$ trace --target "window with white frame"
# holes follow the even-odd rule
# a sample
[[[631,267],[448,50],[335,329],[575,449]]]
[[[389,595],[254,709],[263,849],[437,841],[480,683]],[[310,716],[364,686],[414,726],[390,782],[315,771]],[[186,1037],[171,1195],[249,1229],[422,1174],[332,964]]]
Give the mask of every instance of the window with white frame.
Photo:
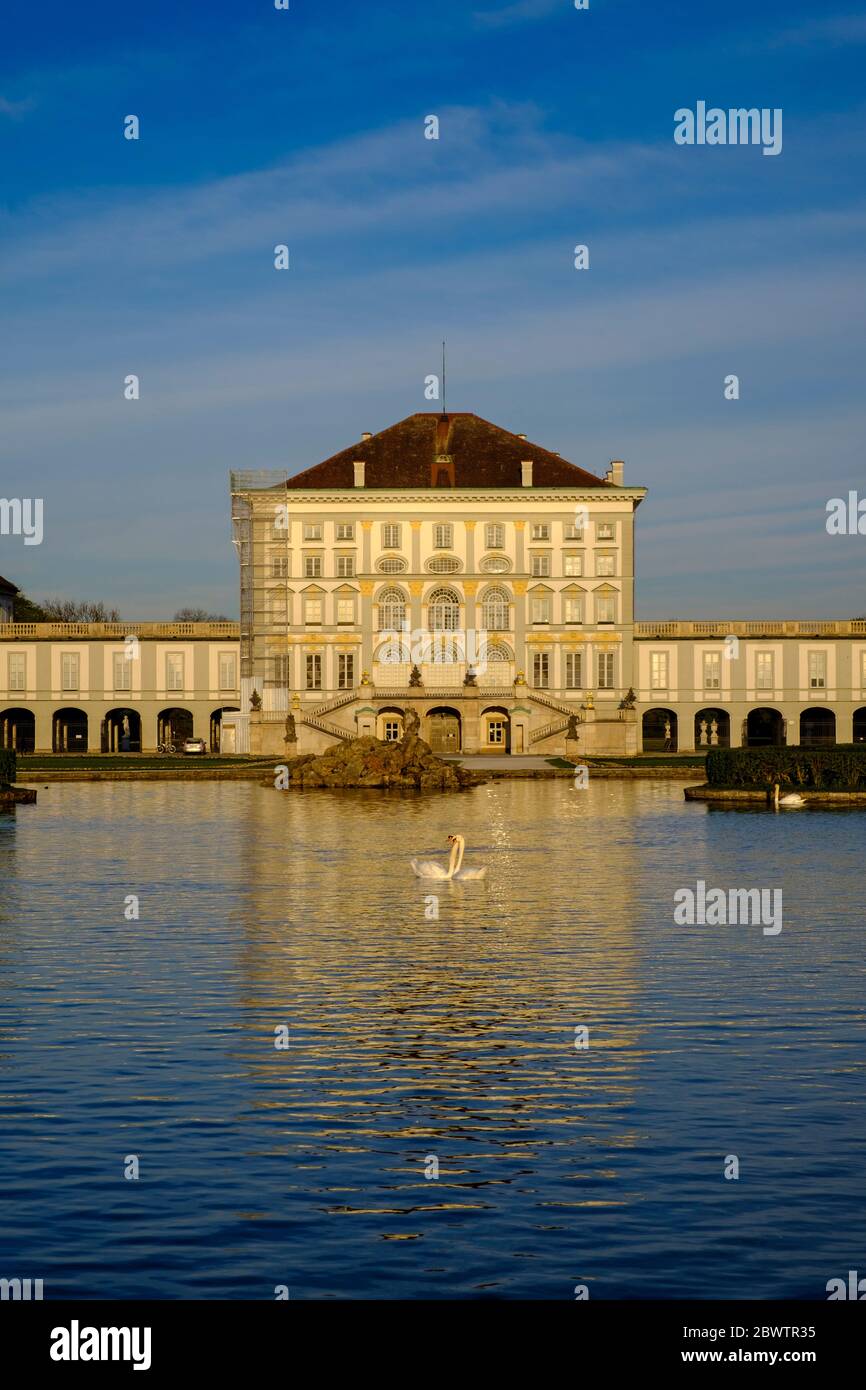
[[[303,539],[306,541],[322,541],[322,525],[318,523],[304,523],[303,530]]]
[[[337,577],[342,578],[354,577],[354,556],[350,555],[337,555]]]
[[[184,690],[184,669],[185,665],[183,652],[168,652],[165,657],[166,683],[166,690],[180,691]]]
[[[827,682],[827,654],[823,651],[809,651],[808,659],[809,688],[813,690],[825,689]]]
[[[544,593],[540,595],[532,595],[530,604],[531,620],[532,624],[548,624],[550,621],[550,597]]]
[[[703,657],[703,688],[709,690],[721,690],[721,666],[722,656],[720,652],[704,652]]]
[[[531,537],[532,541],[550,541],[550,525],[547,523],[533,523],[531,527]]]
[[[234,651],[219,653],[219,690],[224,691],[234,691],[237,686],[237,656]]]
[[[567,689],[582,689],[583,684],[582,677],[582,652],[566,652],[565,657],[565,684]]]
[[[598,522],[596,525],[596,541],[608,541],[614,539],[614,523],[610,522]]]
[[[435,590],[430,596],[428,602],[428,626],[431,631],[457,631],[460,626],[460,603],[458,594],[454,590],[444,588]]]
[[[337,619],[338,625],[354,625],[355,621],[355,599],[351,596],[337,598]]]
[[[323,604],[322,598],[318,596],[307,596],[305,599],[305,621],[306,625],[320,625],[322,622]]]
[[[283,555],[273,555],[271,558],[271,577],[276,578],[287,578],[289,575],[289,561],[287,556]]]
[[[595,593],[595,614],[597,623],[613,623],[616,618],[616,596],[612,593]]]
[[[567,552],[563,556],[563,572],[566,577],[578,577],[583,575],[583,557],[577,553]]]
[[[598,655],[598,689],[614,689],[614,653],[610,652],[600,652]]]
[[[550,573],[550,559],[549,555],[543,554],[533,554],[531,557],[531,573],[533,577],[549,577]]]
[[[398,742],[401,737],[401,725],[399,719],[386,719],[384,722],[384,741],[391,741]]]
[[[652,651],[650,655],[650,682],[652,690],[668,690],[668,653],[663,651]]]
[[[8,653],[8,691],[22,691],[26,689],[26,653]]]
[[[774,689],[774,654],[770,652],[756,652],[756,688],[764,690]]]
[[[489,745],[496,746],[503,746],[506,741],[506,721],[501,718],[490,718],[488,722],[488,736],[487,741]]]
[[[355,664],[355,659],[354,654],[339,653],[338,656],[338,688],[342,690],[353,689],[355,682],[354,678]]]
[[[507,630],[509,626],[509,598],[507,593],[500,589],[487,590],[482,605],[482,619],[483,627],[489,631],[500,631]]]
[[[505,540],[505,527],[501,524],[487,524],[485,533],[486,548],[493,549],[499,549],[504,548]]]
[[[400,548],[400,539],[401,529],[399,524],[383,524],[382,529],[382,548],[389,549]]]
[[[319,556],[312,556],[308,555],[304,557],[304,577],[309,578],[322,578],[322,558]]]
[[[583,596],[579,594],[565,594],[563,601],[563,614],[565,623],[583,623]]]
[[[307,653],[305,662],[306,668],[305,688],[309,690],[320,690],[322,686],[322,656],[318,653]]]
[[[533,687],[543,689],[549,687],[550,655],[546,652],[537,652],[533,654]]]
[[[354,523],[337,523],[336,528],[336,541],[350,541],[354,539]]]
[[[113,687],[115,691],[131,691],[132,662],[123,652],[115,652],[113,656]]]
[[[563,530],[563,538],[567,541],[582,540],[584,535],[583,529],[582,525],[571,523],[565,523]]]
[[[434,537],[434,547],[440,549],[451,549],[453,546],[453,525],[445,523],[435,524],[433,529]]]
[[[406,617],[406,600],[404,594],[397,588],[388,588],[381,592],[378,599],[379,623],[379,631],[398,631],[404,628]]]
[[[611,554],[597,554],[595,558],[595,571],[597,576],[602,577],[612,577],[615,573],[615,557]]]

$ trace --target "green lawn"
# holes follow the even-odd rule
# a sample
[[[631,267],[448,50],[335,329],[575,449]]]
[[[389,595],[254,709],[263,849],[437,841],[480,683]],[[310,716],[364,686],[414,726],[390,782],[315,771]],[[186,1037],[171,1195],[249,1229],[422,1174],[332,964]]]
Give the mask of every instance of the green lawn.
[[[680,754],[644,754],[624,756],[618,755],[588,755],[583,759],[588,765],[597,764],[610,764],[639,767],[679,767],[686,766],[703,767],[706,755],[696,752]],[[548,761],[555,767],[569,767],[575,764],[562,758],[553,758]]]

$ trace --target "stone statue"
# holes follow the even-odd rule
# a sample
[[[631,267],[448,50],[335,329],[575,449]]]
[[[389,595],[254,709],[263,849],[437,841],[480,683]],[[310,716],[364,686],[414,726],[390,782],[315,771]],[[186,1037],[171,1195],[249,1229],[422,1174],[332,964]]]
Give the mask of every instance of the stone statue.
[[[422,684],[422,679],[421,672],[417,664],[413,664],[409,678],[409,687],[420,687]]]
[[[699,726],[700,731],[699,740],[699,746],[705,746],[707,743],[707,722],[705,719],[701,719]]]
[[[284,741],[288,744],[297,742],[297,737],[295,719],[293,713],[289,713],[286,718],[285,725],[285,736]]]
[[[578,725],[578,720],[576,714],[571,714],[568,719],[568,724],[565,737],[569,740],[576,740],[579,738]]]
[[[406,712],[404,718],[404,737],[417,737],[420,733],[420,719],[414,708],[410,707]]]
[[[665,751],[671,749],[672,745],[672,728],[670,719],[666,718],[664,722],[664,747]]]
[[[710,741],[711,745],[716,746],[718,743],[718,720],[714,717],[711,722],[710,727]]]
[[[470,666],[467,670],[465,677],[464,675],[463,685],[467,687],[477,687],[477,677],[474,668]]]

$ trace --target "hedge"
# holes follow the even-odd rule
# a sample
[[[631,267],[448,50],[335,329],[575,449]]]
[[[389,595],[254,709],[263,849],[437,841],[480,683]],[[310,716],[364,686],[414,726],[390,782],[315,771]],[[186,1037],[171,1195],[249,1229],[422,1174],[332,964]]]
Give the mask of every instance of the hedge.
[[[15,783],[16,777],[16,753],[11,750],[0,750],[0,785]]]
[[[729,789],[766,789],[778,782],[780,787],[809,788],[817,790],[866,791],[866,743],[821,749],[794,747],[779,747],[711,750],[706,758],[707,779],[710,786]]]

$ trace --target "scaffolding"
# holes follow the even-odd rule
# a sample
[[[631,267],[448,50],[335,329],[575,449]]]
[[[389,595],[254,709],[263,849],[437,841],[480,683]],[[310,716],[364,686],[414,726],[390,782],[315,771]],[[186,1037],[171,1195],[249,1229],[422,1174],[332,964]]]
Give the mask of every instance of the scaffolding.
[[[290,535],[288,526],[279,524],[278,518],[287,516],[285,486],[290,474],[285,470],[233,470],[230,474],[232,540],[237,552],[240,572],[240,680],[242,709],[248,712],[254,691],[262,698],[262,708],[269,714],[285,714],[288,710],[289,666],[288,641],[291,618],[290,595]],[[273,620],[273,611],[266,611],[266,601],[270,604],[276,587],[271,583],[265,588],[268,560],[274,568],[274,557],[281,540],[285,548],[283,599],[285,639],[284,652],[274,652],[273,647],[282,634]],[[273,498],[273,506],[269,508],[263,495],[259,501],[256,494],[270,494]]]

